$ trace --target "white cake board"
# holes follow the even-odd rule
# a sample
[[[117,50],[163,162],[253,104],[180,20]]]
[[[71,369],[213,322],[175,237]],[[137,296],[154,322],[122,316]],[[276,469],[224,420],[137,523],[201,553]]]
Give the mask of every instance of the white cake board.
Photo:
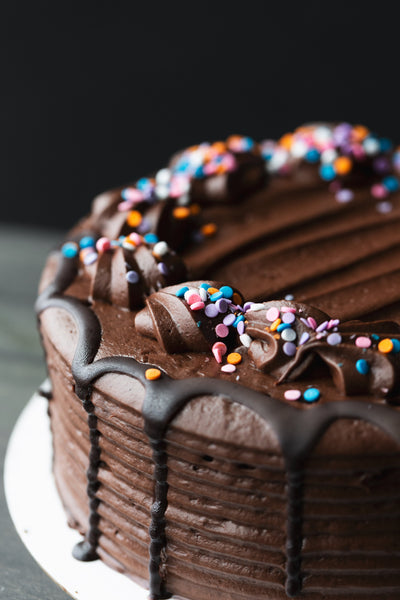
[[[47,400],[36,393],[22,412],[11,435],[5,461],[4,479],[6,498],[11,516],[17,531],[28,550],[43,569],[54,581],[76,600],[109,600],[114,597],[120,600],[148,600],[148,591],[123,575],[113,570],[99,560],[87,563],[81,562],[72,557],[72,547],[83,538],[75,531],[68,527],[65,514],[57,492],[51,470],[52,456],[52,447],[47,408]]]

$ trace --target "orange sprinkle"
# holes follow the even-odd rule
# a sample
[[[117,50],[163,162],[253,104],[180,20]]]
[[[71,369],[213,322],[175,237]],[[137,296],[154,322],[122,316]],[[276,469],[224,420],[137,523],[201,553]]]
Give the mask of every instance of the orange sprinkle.
[[[353,128],[352,133],[354,137],[357,141],[361,141],[362,140],[369,134],[369,129],[362,125],[355,125]]]
[[[147,380],[156,380],[160,378],[161,376],[161,372],[159,369],[155,368],[150,368],[145,371],[145,376]]]
[[[281,336],[279,335],[281,334],[276,333],[278,334],[274,334],[274,338],[278,340],[279,340]]]
[[[383,353],[390,353],[393,349],[393,343],[391,339],[388,338],[384,338],[386,339],[381,340],[378,345],[378,350]]]
[[[201,209],[200,205],[196,203],[195,203],[190,206],[190,210],[193,215],[196,215],[200,213]]]
[[[227,362],[234,365],[239,364],[242,360],[242,355],[236,352],[232,352],[234,353],[230,353],[227,357]]]
[[[344,156],[337,158],[334,162],[334,166],[337,173],[337,174],[341,175],[345,175],[347,174],[351,171],[352,167],[352,162],[350,158]]]
[[[226,144],[228,147],[232,145],[233,143],[234,147],[241,139],[241,136],[239,135],[232,135],[228,137],[226,141]]]
[[[131,227],[135,227],[139,226],[142,220],[142,216],[140,212],[135,210],[133,210],[128,214],[127,219],[127,224]]]
[[[293,134],[289,133],[283,135],[279,141],[279,144],[285,148],[285,149],[290,150],[293,143]]]
[[[221,141],[217,141],[212,144],[212,148],[218,153],[224,153],[226,150],[226,145],[225,143]]]
[[[211,295],[219,291],[219,289],[214,287],[209,287],[207,290],[207,292]]]
[[[226,172],[226,166],[222,164],[219,164],[216,168],[216,173],[218,174],[222,174]]]
[[[183,207],[178,207],[174,208],[173,213],[174,218],[179,220],[186,219],[190,214],[190,209],[187,207],[181,206]]]
[[[281,319],[279,318],[272,323],[270,327],[270,331],[276,331],[277,327],[281,324]]]
[[[243,301],[242,297],[236,292],[234,292],[232,298],[233,303],[237,305],[241,305]]]
[[[202,226],[201,230],[202,234],[206,237],[211,237],[216,234],[217,228],[216,224],[212,223],[205,224],[207,225]]]

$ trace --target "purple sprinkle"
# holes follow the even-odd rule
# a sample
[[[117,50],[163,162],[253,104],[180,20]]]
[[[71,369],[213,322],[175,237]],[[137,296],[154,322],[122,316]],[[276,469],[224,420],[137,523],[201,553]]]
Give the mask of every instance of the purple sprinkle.
[[[338,191],[335,196],[336,200],[341,203],[345,203],[349,202],[354,198],[354,194],[351,190],[347,189],[343,189],[339,191]]]
[[[228,307],[228,303],[226,302],[224,298],[220,298],[222,299],[217,300],[215,304],[216,307],[219,313],[224,313],[227,311]]]
[[[349,140],[351,132],[352,132],[352,126],[348,123],[344,122],[336,126],[333,132],[333,136],[335,141],[337,145],[341,145]]]
[[[98,254],[95,252],[90,252],[84,257],[83,261],[85,265],[89,265],[95,263],[98,257]]]
[[[373,162],[373,167],[375,171],[376,172],[380,174],[385,174],[390,172],[391,168],[390,162],[387,157],[383,156],[378,156],[380,157],[375,158]]]
[[[290,356],[290,357],[295,355],[296,353],[296,345],[292,342],[285,342],[282,348],[285,355]]]
[[[310,338],[310,334],[307,332],[303,332],[301,336],[299,341],[299,345],[302,345],[306,343]]]
[[[237,326],[237,331],[239,335],[242,335],[244,333],[245,329],[245,325],[244,321],[240,321]]]
[[[383,201],[378,203],[377,202],[376,209],[377,211],[382,214],[386,214],[390,213],[393,209],[393,206],[391,202],[387,201]]]
[[[245,313],[246,312],[250,309],[249,308],[255,303],[253,302],[246,302],[243,307]]]
[[[215,304],[211,303],[205,307],[205,313],[207,317],[212,318],[216,317],[219,313],[218,309]]]
[[[138,283],[139,279],[139,275],[136,271],[132,270],[131,270],[126,273],[126,279],[128,282],[129,283],[134,284]]]
[[[321,332],[325,330],[327,330],[326,329],[328,325],[328,320],[325,321],[319,325],[316,329],[317,332]]]
[[[137,232],[141,234],[143,234],[149,232],[151,228],[151,225],[148,219],[144,218],[143,218],[141,222],[137,228]]]
[[[235,314],[231,313],[224,317],[223,322],[226,326],[229,326],[233,324],[236,319],[236,318]]]
[[[341,335],[338,333],[331,333],[327,338],[327,342],[328,344],[333,346],[341,343],[342,339]]]
[[[290,324],[294,322],[296,317],[295,318],[295,314],[291,312],[284,312],[286,313],[282,313],[282,322],[288,324]]]
[[[169,274],[169,270],[166,264],[162,262],[158,263],[157,267],[159,271],[162,275],[166,276]]]
[[[301,317],[300,320],[302,323],[308,327],[309,327],[309,323],[308,323],[307,319],[306,319],[303,317]]]
[[[328,330],[333,328],[339,325],[340,321],[339,319],[331,319],[328,324],[327,327]]]

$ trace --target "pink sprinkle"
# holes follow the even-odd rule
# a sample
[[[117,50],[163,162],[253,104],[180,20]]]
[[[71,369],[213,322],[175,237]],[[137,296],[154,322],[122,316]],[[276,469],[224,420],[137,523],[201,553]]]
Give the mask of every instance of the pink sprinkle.
[[[212,351],[217,362],[220,363],[222,362],[222,356],[226,355],[227,349],[227,348],[225,344],[221,342],[215,342],[212,348]]]
[[[200,310],[204,308],[205,306],[204,302],[202,301],[197,301],[199,302],[195,302],[190,305],[190,309],[194,311]]]
[[[290,390],[286,390],[284,394],[285,399],[289,401],[295,401],[301,398],[301,390],[291,389]]]
[[[236,167],[236,161],[233,155],[229,153],[226,153],[224,157],[222,163],[227,170],[230,171],[234,170]]]
[[[111,248],[111,244],[109,239],[106,237],[102,237],[98,239],[96,243],[96,248],[98,252],[104,252],[110,249]]]
[[[372,196],[379,199],[384,198],[389,194],[388,190],[381,184],[376,184],[371,187],[371,192]]]
[[[328,324],[326,329],[328,329],[328,330],[338,326],[340,322],[340,320],[338,319],[331,319]]]
[[[338,192],[341,188],[341,183],[338,181],[334,181],[329,184],[329,191],[333,193],[334,193]]]
[[[204,166],[203,170],[206,175],[212,175],[216,173],[217,171],[217,165],[211,162],[209,162]]]
[[[127,211],[131,209],[133,205],[133,203],[129,201],[119,202],[117,209],[118,207],[118,211],[122,212]]]
[[[272,307],[267,310],[266,317],[270,322],[274,322],[275,320],[279,318],[280,313],[278,309],[276,307]]]
[[[292,307],[284,306],[282,307],[281,308],[281,312],[284,313],[291,313],[295,314],[296,313],[296,309]]]
[[[312,317],[308,317],[307,321],[310,327],[315,330],[317,326],[317,324],[316,320]]]
[[[170,187],[170,197],[174,198],[179,197],[186,193],[188,190],[189,184],[187,178],[179,175],[175,175],[171,180]]]
[[[142,238],[138,233],[134,232],[128,235],[129,239],[136,245],[134,246],[140,246],[142,243]]]
[[[186,300],[189,305],[193,305],[191,304],[202,302],[202,299],[199,294],[193,292],[186,297]]]
[[[132,187],[133,188],[129,187],[124,189],[121,194],[124,200],[132,205],[133,204],[142,202],[144,200],[144,196],[143,192],[142,192],[136,188]]]
[[[365,336],[358,336],[355,341],[355,345],[360,348],[369,348],[371,345],[372,344],[371,339]]]
[[[229,330],[227,326],[222,323],[220,323],[216,326],[215,331],[216,335],[221,338],[224,338],[228,336],[229,332]]]
[[[236,371],[236,366],[233,364],[226,364],[221,367],[221,371],[222,371],[226,373],[232,373]]]

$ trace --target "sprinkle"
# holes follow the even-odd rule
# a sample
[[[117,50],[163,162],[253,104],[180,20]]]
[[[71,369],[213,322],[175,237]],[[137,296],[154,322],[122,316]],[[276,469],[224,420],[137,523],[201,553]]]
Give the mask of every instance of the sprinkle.
[[[295,314],[296,313],[296,309],[294,307],[286,306],[282,306],[281,308],[281,312],[284,313],[291,313]]]
[[[228,299],[232,298],[233,294],[233,289],[229,286],[224,286],[226,285],[222,286],[221,285],[220,292],[222,292],[224,298]]]
[[[315,163],[319,162],[320,154],[317,149],[313,148],[315,149],[311,149],[306,153],[305,158],[306,161],[311,163]]]
[[[228,310],[228,306],[229,306],[225,298],[221,298],[216,301],[215,305],[219,313],[223,314],[224,313]]]
[[[267,310],[266,315],[267,320],[271,321],[269,322],[273,322],[275,321],[279,318],[280,314],[280,312],[276,307],[272,307]]]
[[[222,356],[226,355],[227,349],[227,348],[225,344],[221,342],[216,342],[212,347],[212,351],[215,358],[218,363],[222,363]]]
[[[161,376],[161,372],[159,369],[155,368],[150,368],[145,371],[145,375],[146,379],[151,381],[159,379]]]
[[[223,293],[220,291],[218,291],[213,293],[210,295],[210,299],[213,303],[214,302],[222,298],[223,297]]]
[[[215,235],[217,231],[217,227],[216,224],[212,223],[209,223],[202,226],[200,232],[206,237],[211,237]]]
[[[371,334],[371,338],[376,341],[380,340],[379,339],[379,336],[376,334]]]
[[[241,343],[246,347],[250,347],[250,345],[252,341],[252,338],[247,334],[245,333],[241,335],[240,336],[239,338]]]
[[[127,237],[122,241],[122,247],[127,250],[132,251],[135,249],[135,246],[133,242]]]
[[[327,320],[323,322],[316,328],[316,331],[320,333],[321,332],[325,331],[328,326],[329,321]]]
[[[168,245],[165,241],[161,241],[156,243],[154,247],[152,252],[154,256],[159,257],[163,256],[168,253],[169,249]]]
[[[399,180],[396,177],[392,176],[388,176],[383,179],[382,183],[385,188],[390,192],[394,192],[398,190],[400,186]]]
[[[186,292],[190,290],[189,289],[187,286],[182,286],[184,287],[179,288],[176,293],[175,295],[180,298],[183,298]]]
[[[246,310],[249,312],[257,312],[265,309],[265,305],[261,303],[254,303]]]
[[[371,345],[372,344],[371,339],[365,336],[358,336],[355,340],[355,345],[360,348],[369,348]]]
[[[351,201],[354,197],[354,193],[351,190],[347,189],[342,189],[337,192],[335,196],[336,200],[341,203],[347,203]]]
[[[377,211],[382,214],[386,214],[390,213],[393,209],[393,206],[391,202],[387,201],[383,201],[378,203],[377,202],[376,209]]]
[[[233,324],[233,327],[237,327],[240,322],[245,320],[243,315],[238,315],[235,320]]]
[[[281,322],[281,319],[279,318],[272,323],[270,327],[270,331],[276,331]]]
[[[391,340],[393,344],[393,348],[392,353],[395,354],[399,353],[400,351],[400,342],[398,339],[394,338],[391,339]]]
[[[197,302],[201,302],[202,300],[198,293],[194,291],[190,290],[189,289],[189,293],[185,293],[185,298],[186,302],[190,305]]]
[[[219,313],[218,309],[215,304],[208,304],[205,308],[205,313],[207,317],[212,318],[216,317]]]
[[[384,338],[379,342],[378,346],[378,350],[382,353],[388,353],[392,352],[393,348],[393,344],[392,340],[388,338]]]
[[[286,329],[291,328],[291,324],[287,323],[280,323],[277,327],[276,329],[278,333]]]
[[[244,334],[245,329],[245,325],[243,320],[241,320],[237,325],[237,331],[239,335],[239,336],[243,334]]]
[[[224,338],[228,336],[229,332],[229,330],[227,326],[222,323],[220,323],[216,326],[215,331],[217,337]]]
[[[291,328],[290,328],[282,331],[281,336],[283,340],[289,342],[293,342],[296,340],[297,336],[296,331]]]
[[[349,173],[351,171],[352,167],[352,163],[351,159],[345,156],[342,156],[337,158],[334,162],[334,167],[338,175],[345,175]]]
[[[232,301],[237,305],[242,305],[240,304],[244,301],[243,300],[240,294],[236,292],[234,292],[232,297]]]
[[[163,168],[158,171],[155,177],[156,183],[160,185],[166,185],[170,182],[171,176],[171,171],[167,168]]]
[[[251,307],[254,303],[250,301],[249,301],[245,303],[243,307],[243,311],[246,312],[249,310],[250,310]]]
[[[129,283],[134,284],[138,283],[139,279],[139,275],[136,271],[132,270],[131,270],[126,273],[126,279],[128,282]]]
[[[282,318],[282,322],[285,324],[290,324],[294,323],[295,319],[296,318],[294,313],[292,312],[285,312],[281,311],[283,312]]]
[[[294,295],[292,294],[286,294],[284,299],[287,301],[293,301],[294,299]]]
[[[209,288],[210,290],[210,285],[207,283],[201,283],[200,286],[200,288],[205,289],[207,291]]]
[[[208,299],[208,295],[206,289],[205,289],[202,287],[200,287],[199,290],[199,294],[201,298],[204,302]]]
[[[303,332],[301,336],[299,341],[299,345],[304,345],[310,338],[310,334],[307,332]]]
[[[209,294],[211,295],[218,292],[219,290],[219,289],[214,287],[208,286],[207,289]]]
[[[301,390],[291,389],[290,390],[286,390],[284,394],[284,398],[289,401],[295,401],[300,399],[301,397]]]
[[[317,324],[316,320],[312,317],[308,317],[307,320],[308,326],[315,330],[317,328]]]
[[[64,243],[61,249],[62,254],[67,258],[73,258],[77,256],[78,254],[78,245],[74,242],[68,242]]]
[[[328,344],[333,346],[336,345],[340,344],[342,342],[342,338],[340,334],[338,333],[333,333],[329,335],[328,336],[326,340]]]
[[[303,397],[306,402],[312,403],[316,401],[320,398],[320,391],[316,388],[309,388],[303,392]]]
[[[320,175],[322,179],[326,181],[330,181],[334,179],[336,175],[336,173],[334,167],[330,164],[322,164],[319,170]]]
[[[111,248],[111,245],[110,240],[106,237],[102,237],[97,240],[96,245],[96,250],[100,253],[105,252]]]
[[[371,193],[374,198],[380,199],[384,198],[388,195],[388,191],[382,184],[378,183],[379,184],[374,184],[371,188]]]
[[[93,248],[95,245],[95,239],[91,236],[86,236],[82,237],[79,243],[80,248]]]
[[[157,267],[159,271],[162,275],[166,276],[169,274],[169,270],[166,264],[162,262],[160,262],[157,266]]]
[[[233,364],[226,364],[221,367],[221,371],[227,373],[232,373],[236,371],[236,366]]]
[[[127,224],[131,227],[135,228],[139,226],[142,221],[142,215],[139,211],[133,210],[128,214],[127,219]]]
[[[190,215],[190,210],[188,207],[182,206],[178,206],[180,207],[175,207],[173,210],[173,217],[178,220],[182,220],[188,218]]]
[[[190,309],[194,311],[200,310],[204,308],[205,306],[204,302],[202,300],[195,302],[191,304],[190,305]]]
[[[144,199],[144,193],[136,188],[128,188],[130,187],[123,189],[121,193],[121,197],[127,202],[130,204],[142,202]]]
[[[91,252],[87,253],[83,260],[84,264],[87,265],[93,264],[97,259],[98,258],[98,254],[95,252]]]
[[[360,359],[356,361],[356,369],[360,374],[365,375],[370,371],[370,367],[368,362],[364,359]]]
[[[242,360],[242,355],[236,352],[232,352],[234,353],[230,353],[227,357],[227,362],[234,365],[239,364]]]
[[[339,325],[340,321],[339,319],[331,319],[328,324],[327,328],[328,330],[333,328]]]
[[[223,322],[226,326],[229,326],[233,324],[236,319],[236,318],[235,314],[231,313],[224,317]]]
[[[284,343],[282,348],[285,355],[290,356],[290,357],[295,355],[296,351],[296,347],[294,343],[289,341],[288,341]]]
[[[153,243],[157,243],[159,240],[158,236],[156,234],[152,233],[148,233],[144,235],[144,239],[146,243],[152,244]]]

